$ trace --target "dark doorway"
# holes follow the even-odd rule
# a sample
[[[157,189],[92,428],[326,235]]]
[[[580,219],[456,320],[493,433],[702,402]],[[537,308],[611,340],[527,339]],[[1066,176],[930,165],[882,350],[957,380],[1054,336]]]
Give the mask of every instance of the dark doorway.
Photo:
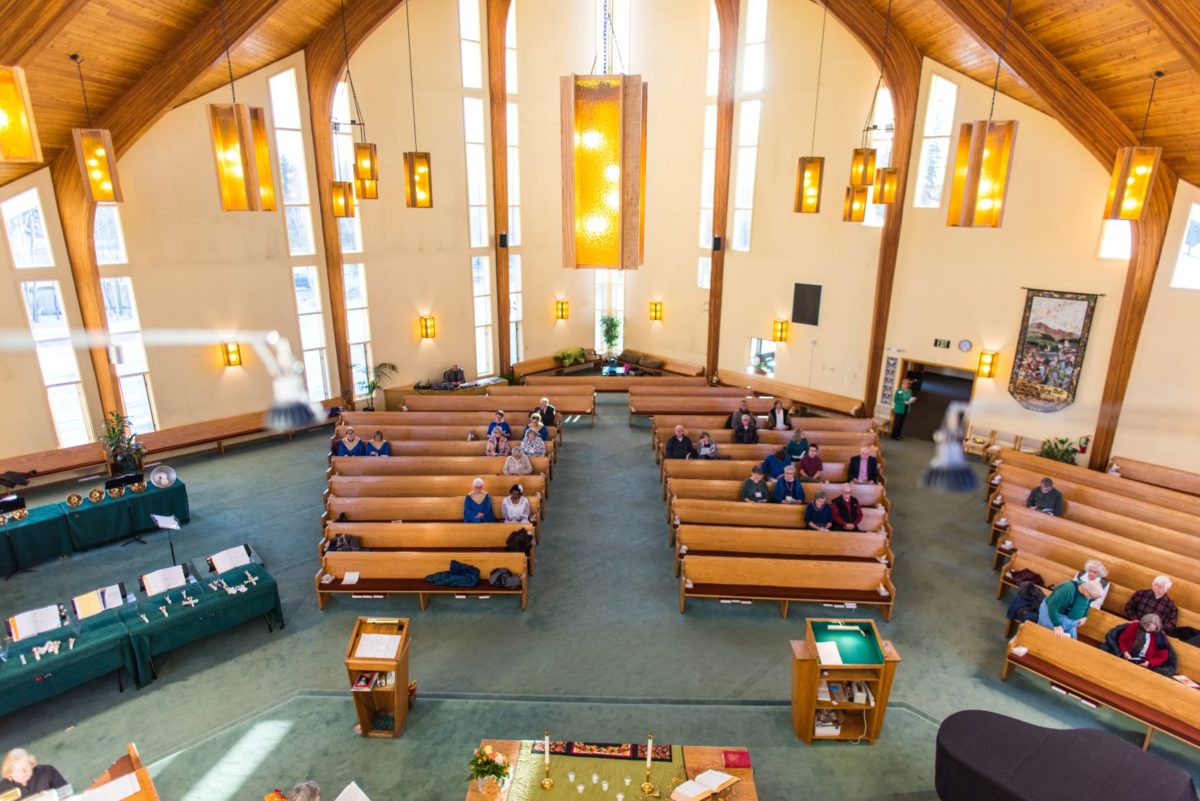
[[[913,406],[904,427],[903,436],[932,441],[934,432],[942,422],[947,408],[952,401],[970,402],[972,393],[974,377],[973,372],[937,365],[909,362],[905,366],[907,376],[913,380],[913,388],[918,400]]]

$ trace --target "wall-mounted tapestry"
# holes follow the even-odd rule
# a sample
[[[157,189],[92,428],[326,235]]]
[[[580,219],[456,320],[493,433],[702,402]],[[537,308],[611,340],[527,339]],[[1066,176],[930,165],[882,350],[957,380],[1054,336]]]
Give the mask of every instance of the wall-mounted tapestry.
[[[1052,412],[1066,407],[1074,402],[1095,307],[1098,295],[1029,289],[1009,389],[1010,394],[1025,408],[1041,412]]]

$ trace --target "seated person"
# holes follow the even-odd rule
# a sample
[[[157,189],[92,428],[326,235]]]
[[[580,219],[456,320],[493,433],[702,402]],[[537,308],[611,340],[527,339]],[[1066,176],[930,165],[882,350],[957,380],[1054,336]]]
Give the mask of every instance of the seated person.
[[[374,434],[371,440],[366,443],[366,455],[371,456],[392,456],[392,451],[390,445],[384,438],[382,431],[377,430]]]
[[[287,794],[277,788],[264,797],[264,801],[320,801],[320,789],[318,783],[311,781],[307,781],[294,786]],[[359,732],[360,727],[356,726],[354,731]]]
[[[819,446],[814,443],[810,443],[807,453],[799,460],[798,464],[801,481],[820,481],[823,470],[823,462],[819,455]]]
[[[684,425],[676,425],[674,429],[674,435],[665,443],[664,454],[664,458],[669,459],[688,459],[693,457],[693,445],[689,437],[686,436],[686,431]]]
[[[1121,624],[1108,631],[1102,647],[1107,652],[1121,657],[1137,665],[1160,673],[1159,669],[1169,665],[1170,671],[1167,675],[1174,675],[1174,654],[1167,637],[1162,631],[1162,622],[1158,615],[1148,614],[1136,621]]]
[[[825,491],[818,491],[805,509],[804,518],[806,527],[811,529],[829,531],[833,525],[833,515],[832,508],[827,502],[827,497]]]
[[[792,464],[792,460],[786,453],[785,448],[782,448],[767,456],[763,463],[763,472],[767,478],[773,480],[784,474],[785,467]]]
[[[751,476],[743,482],[739,495],[739,500],[750,503],[764,503],[769,502],[769,497],[767,484],[763,477],[762,466],[755,465],[751,470]]]
[[[758,444],[758,436],[756,419],[751,415],[747,414],[743,414],[733,430],[733,439],[736,444]]]
[[[842,485],[840,494],[834,498],[831,504],[835,527],[840,530],[853,531],[858,531],[863,515],[860,502],[853,494],[853,487],[849,482]]]
[[[546,456],[546,442],[531,428],[526,428],[523,439],[520,445],[520,449],[529,457]]]
[[[509,495],[502,500],[502,511],[505,523],[524,523],[530,521],[531,508],[529,500],[523,495],[523,487],[519,484],[515,484],[510,487]]]
[[[0,766],[0,796],[15,790],[19,791],[14,797],[18,799],[67,786],[68,783],[58,770],[49,765],[39,765],[35,757],[22,748],[14,748],[6,753]]]
[[[464,523],[487,523],[496,522],[492,501],[489,494],[484,490],[484,483],[482,478],[474,478],[472,485],[472,490],[464,499]]]
[[[1125,606],[1124,611],[1125,617],[1131,620],[1139,620],[1147,614],[1157,614],[1161,620],[1162,631],[1169,636],[1178,624],[1178,610],[1176,604],[1167,594],[1172,586],[1171,578],[1161,574],[1153,580],[1151,588],[1135,591]]]
[[[348,428],[345,435],[338,443],[336,454],[338,456],[362,456],[366,455],[366,445],[364,441],[359,438],[353,428]]]
[[[465,375],[463,371],[456,362],[447,370],[443,373],[443,382],[449,384],[460,384],[465,382]]]
[[[530,421],[526,429],[527,432],[531,430],[543,441],[547,441],[549,438],[548,428],[542,422],[541,416],[536,412],[530,415]]]
[[[698,459],[719,459],[718,446],[711,438],[708,432],[703,432],[696,444],[696,454]]]
[[[878,469],[878,461],[876,457],[872,456],[870,447],[865,446],[860,448],[859,454],[850,458],[848,465],[848,475],[851,482],[857,484],[879,484]]]
[[[488,425],[487,436],[490,438],[496,429],[502,430],[505,436],[511,439],[512,434],[510,425],[505,420],[505,413],[501,410],[497,410],[494,416],[494,420]]]
[[[533,467],[529,457],[521,447],[516,447],[505,460],[502,470],[503,475],[529,475],[533,473]]]
[[[1101,595],[1091,601],[1090,606],[1095,609],[1101,609],[1109,591],[1110,584],[1107,578],[1107,570],[1101,561],[1093,559],[1085,563],[1084,569],[1075,574],[1074,581],[1090,580],[1099,582],[1102,589]]]
[[[485,448],[485,456],[508,456],[511,452],[511,448],[508,436],[502,430],[497,427],[488,438]]]
[[[809,445],[805,432],[801,429],[796,429],[792,431],[792,436],[786,446],[786,450],[788,454],[793,460],[797,460],[807,454]]]
[[[730,429],[735,429],[744,416],[749,415],[753,421],[755,428],[757,428],[757,421],[754,417],[753,413],[749,408],[747,399],[743,398],[740,402],[738,408],[729,415],[725,428]]]
[[[775,482],[773,492],[773,499],[775,503],[791,504],[802,503],[806,500],[802,482],[796,478],[796,467],[792,464],[788,464],[784,469],[782,475]]]
[[[1053,485],[1053,481],[1048,477],[1042,477],[1039,486],[1034,488],[1029,494],[1026,501],[1026,507],[1034,508],[1039,511],[1056,516],[1062,516],[1064,506],[1062,494]]]
[[[1099,582],[1089,581],[1080,582],[1072,581],[1061,582],[1042,602],[1039,608],[1038,619],[1039,624],[1054,631],[1056,637],[1077,639],[1077,629],[1086,619],[1091,601],[1101,593]]]
[[[548,398],[542,397],[537,407],[531,412],[531,417],[533,413],[540,415],[542,422],[548,426],[553,426],[557,425],[556,419],[556,407],[550,404]]]
[[[785,406],[783,400],[775,399],[772,410],[768,414],[766,427],[770,429],[779,430],[791,430],[790,412]]]

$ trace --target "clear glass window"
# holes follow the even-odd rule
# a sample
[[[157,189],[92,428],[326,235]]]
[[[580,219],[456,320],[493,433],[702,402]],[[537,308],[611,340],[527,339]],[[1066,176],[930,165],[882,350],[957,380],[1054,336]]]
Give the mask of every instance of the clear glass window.
[[[762,375],[773,378],[775,371],[776,343],[771,340],[756,338],[750,338],[750,355],[747,367],[747,373],[753,375]]]
[[[60,448],[87,444],[93,441],[81,386],[77,382],[63,385],[47,387],[47,397]]]
[[[1180,248],[1171,282],[1172,288],[1200,289],[1200,204],[1195,204],[1191,206],[1182,244]]]
[[[698,258],[697,275],[697,287],[706,290],[711,288],[711,256],[702,256]]]
[[[1126,220],[1104,220],[1102,228],[1099,258],[1129,261],[1132,251],[1132,231],[1130,222]]]
[[[118,208],[115,204],[97,204],[94,225],[94,239],[97,262],[100,265],[125,264],[128,260]]]
[[[52,267],[54,263],[37,189],[32,188],[0,204],[0,212],[4,219],[10,251],[15,268]]]
[[[270,78],[268,84],[274,125],[278,128],[300,129],[302,125],[302,117],[300,108],[295,70],[289,69]]]

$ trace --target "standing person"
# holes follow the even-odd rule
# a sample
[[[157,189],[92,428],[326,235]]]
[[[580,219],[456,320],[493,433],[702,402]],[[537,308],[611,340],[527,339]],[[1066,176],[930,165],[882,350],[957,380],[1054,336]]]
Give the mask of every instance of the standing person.
[[[49,765],[39,765],[37,759],[25,749],[15,748],[6,753],[0,766],[0,795],[7,797],[12,790],[18,791],[14,798],[18,799],[67,786],[68,783],[58,770]]]
[[[901,383],[901,387],[895,392],[893,399],[893,417],[891,433],[891,440],[901,440],[904,423],[909,409],[916,399],[913,394],[911,387],[912,383],[910,379],[904,378]]]

